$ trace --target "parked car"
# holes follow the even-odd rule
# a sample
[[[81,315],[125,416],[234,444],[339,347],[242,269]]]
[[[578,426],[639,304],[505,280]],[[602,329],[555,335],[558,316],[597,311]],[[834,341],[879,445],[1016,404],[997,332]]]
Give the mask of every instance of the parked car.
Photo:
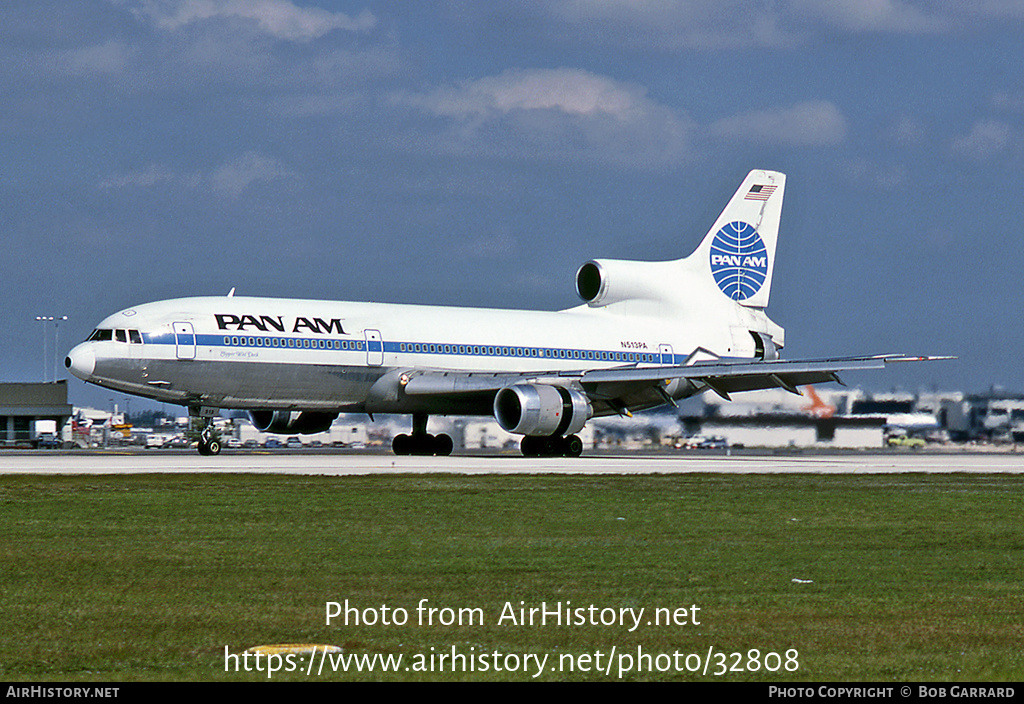
[[[904,436],[893,436],[888,438],[887,443],[890,446],[916,448],[924,447],[926,445],[926,441],[922,438],[903,435]]]
[[[292,436],[287,439],[286,446],[289,448],[302,448],[303,444],[301,440],[296,436]]]
[[[45,434],[40,436],[36,442],[36,447],[39,449],[60,449],[63,444],[62,440],[51,434]]]
[[[729,447],[728,442],[724,437],[718,436],[712,436],[697,435],[685,438],[675,444],[676,449],[724,449]]]

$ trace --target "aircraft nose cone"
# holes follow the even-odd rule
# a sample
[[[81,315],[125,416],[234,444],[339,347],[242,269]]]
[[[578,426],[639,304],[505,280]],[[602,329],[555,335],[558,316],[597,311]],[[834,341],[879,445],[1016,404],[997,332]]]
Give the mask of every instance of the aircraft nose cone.
[[[68,370],[77,377],[84,380],[88,380],[92,375],[95,369],[95,354],[91,346],[87,344],[80,344],[71,350],[68,354],[65,360],[65,365]]]

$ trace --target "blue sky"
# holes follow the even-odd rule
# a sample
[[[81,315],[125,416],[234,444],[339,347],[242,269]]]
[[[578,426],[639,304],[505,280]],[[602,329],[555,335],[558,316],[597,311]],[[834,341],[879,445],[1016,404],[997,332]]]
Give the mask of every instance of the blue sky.
[[[1024,390],[1018,357],[1024,347],[1021,218],[1024,187],[1024,3],[1014,0],[774,0],[570,0],[317,2],[302,0],[7,0],[0,5],[0,233],[4,250],[0,379],[41,380],[43,329],[36,315],[68,315],[59,332],[62,353],[110,312],[149,300],[228,292],[255,295],[557,309],[575,305],[574,270],[590,258],[674,259],[690,253],[750,168],[778,169],[789,177],[769,313],[787,332],[786,357],[885,352],[956,354],[960,361],[903,368],[849,380],[876,389]],[[71,381],[72,401],[88,396],[83,383]]]

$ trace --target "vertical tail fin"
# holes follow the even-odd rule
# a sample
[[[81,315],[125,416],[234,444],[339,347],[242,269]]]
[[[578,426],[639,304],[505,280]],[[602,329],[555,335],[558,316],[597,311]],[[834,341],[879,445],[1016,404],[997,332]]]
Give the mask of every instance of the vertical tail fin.
[[[768,305],[786,178],[783,173],[761,170],[755,170],[750,172],[696,250],[687,259],[711,277],[723,295],[747,307],[763,308]]]

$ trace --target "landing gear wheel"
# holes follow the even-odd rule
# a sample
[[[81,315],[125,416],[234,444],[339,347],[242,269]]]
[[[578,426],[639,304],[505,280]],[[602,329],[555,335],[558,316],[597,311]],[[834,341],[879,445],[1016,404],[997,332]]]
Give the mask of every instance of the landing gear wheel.
[[[197,449],[200,455],[207,456],[218,455],[221,450],[220,436],[213,424],[209,419],[203,419],[207,422],[202,429],[199,438]]]
[[[412,454],[413,445],[412,438],[406,434],[400,434],[395,436],[392,443],[392,449],[395,455],[403,456]]]
[[[557,456],[578,457],[583,453],[583,443],[577,435],[571,435],[567,437],[549,436],[525,436],[521,442],[521,450],[523,455],[527,457],[553,457]]]
[[[552,436],[543,438],[540,445],[542,449],[542,456],[552,457],[562,455],[562,438]]]
[[[219,441],[220,440],[212,439],[208,441],[202,440],[199,443],[197,448],[200,455],[207,456],[218,455],[221,451],[221,445]]]
[[[454,443],[451,437],[446,434],[432,435],[424,433],[411,435],[403,434],[396,435],[392,442],[392,449],[395,455],[403,456],[407,455],[426,456],[449,456],[453,451]]]
[[[575,435],[571,435],[563,439],[563,449],[565,457],[577,457],[581,456],[583,449],[583,444],[579,437]]]
[[[446,434],[440,434],[433,437],[433,454],[440,456],[448,456],[452,453],[454,445],[452,438]]]

